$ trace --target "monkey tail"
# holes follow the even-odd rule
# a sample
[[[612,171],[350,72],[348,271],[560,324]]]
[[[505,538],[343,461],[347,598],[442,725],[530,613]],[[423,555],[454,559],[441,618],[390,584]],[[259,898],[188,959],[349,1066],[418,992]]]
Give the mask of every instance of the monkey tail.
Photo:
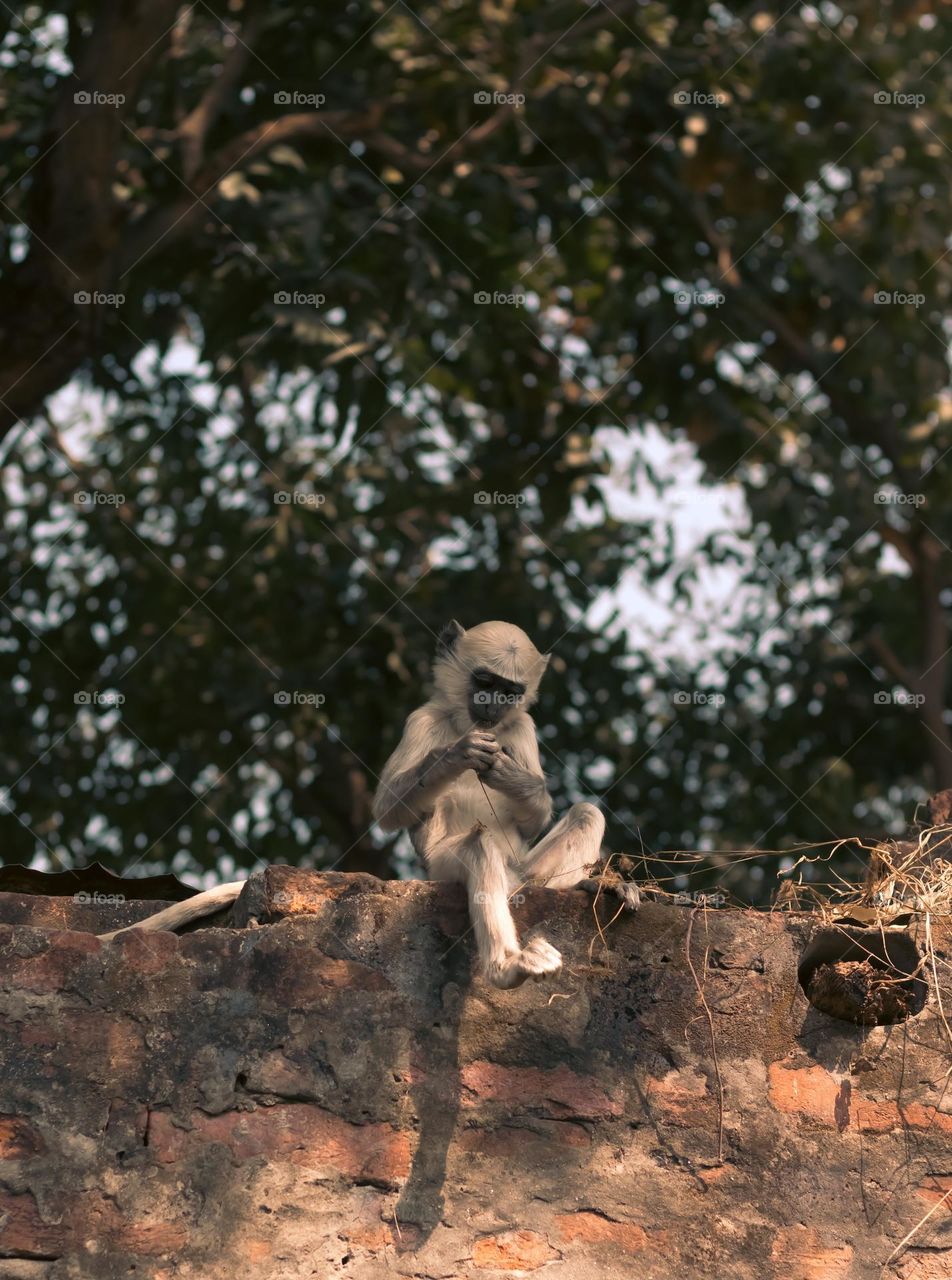
[[[224,884],[196,895],[182,902],[174,904],[145,919],[134,924],[99,936],[102,940],[112,940],[118,935],[134,929],[146,931],[174,930],[193,920],[211,914],[225,907],[237,899],[245,881],[237,881]]]

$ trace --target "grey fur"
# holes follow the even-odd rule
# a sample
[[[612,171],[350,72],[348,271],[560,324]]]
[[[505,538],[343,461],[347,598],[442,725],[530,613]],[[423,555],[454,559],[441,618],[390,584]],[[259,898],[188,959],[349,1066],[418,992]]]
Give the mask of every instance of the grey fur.
[[[454,636],[451,650],[438,646],[432,698],[408,718],[400,743],[385,765],[373,803],[373,815],[385,832],[406,827],[430,879],[465,883],[481,969],[488,982],[506,989],[559,971],[561,955],[541,937],[520,946],[509,904],[509,895],[524,883],[537,882],[556,888],[599,886],[587,877],[587,869],[599,859],[605,822],[595,805],[578,803],[535,845],[530,844],[551,821],[552,807],[540,761],[535,723],[524,707],[532,702],[546,662],[522,631],[506,623],[489,623]],[[526,685],[526,698],[513,706],[491,732],[472,725],[465,699],[466,675],[479,666]]]

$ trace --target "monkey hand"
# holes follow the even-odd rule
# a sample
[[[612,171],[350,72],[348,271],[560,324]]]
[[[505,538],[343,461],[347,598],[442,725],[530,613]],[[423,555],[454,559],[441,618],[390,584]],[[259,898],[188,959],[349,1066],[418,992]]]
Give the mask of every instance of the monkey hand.
[[[492,760],[490,766],[483,775],[484,782],[493,789],[506,793],[521,793],[525,788],[528,776],[526,770],[504,749],[499,749]]]
[[[461,773],[471,768],[479,775],[483,775],[489,770],[500,751],[499,745],[493,733],[483,730],[473,729],[457,742],[449,753],[453,767]]]

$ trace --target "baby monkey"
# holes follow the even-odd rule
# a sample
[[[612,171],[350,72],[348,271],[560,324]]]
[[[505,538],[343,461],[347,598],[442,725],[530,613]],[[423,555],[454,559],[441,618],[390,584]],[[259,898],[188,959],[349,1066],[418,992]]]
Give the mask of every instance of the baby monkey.
[[[615,877],[605,881],[589,878],[586,871],[600,859],[605,820],[594,804],[578,802],[539,840],[552,818],[552,803],[541,767],[535,725],[529,712],[548,662],[519,627],[496,620],[466,629],[452,620],[438,638],[431,699],[407,718],[401,741],[385,765],[373,803],[373,816],[385,832],[406,828],[431,880],[465,883],[481,969],[487,981],[500,988],[514,988],[530,977],[540,979],[561,969],[561,954],[542,937],[520,944],[509,905],[509,894],[524,884],[615,892],[631,910],[639,905],[638,888]]]

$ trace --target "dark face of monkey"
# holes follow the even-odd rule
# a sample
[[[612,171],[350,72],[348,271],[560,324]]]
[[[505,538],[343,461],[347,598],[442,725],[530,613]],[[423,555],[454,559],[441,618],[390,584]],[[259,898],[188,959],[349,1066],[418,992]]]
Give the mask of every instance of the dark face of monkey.
[[[499,621],[483,623],[467,630],[452,619],[439,634],[433,672],[433,696],[455,719],[458,733],[464,731],[466,721],[490,729],[513,718],[533,704],[539,683],[549,658],[539,653],[525,632],[512,624]]]
[[[525,684],[509,680],[486,668],[480,667],[472,672],[469,683],[468,696],[468,708],[470,716],[474,723],[495,726],[519,707],[526,690]]]

